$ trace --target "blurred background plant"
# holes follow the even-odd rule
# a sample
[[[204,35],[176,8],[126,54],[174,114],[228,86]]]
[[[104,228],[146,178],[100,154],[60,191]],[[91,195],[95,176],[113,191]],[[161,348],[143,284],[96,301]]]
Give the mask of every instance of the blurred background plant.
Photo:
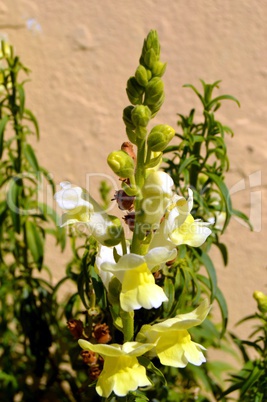
[[[45,168],[40,166],[30,142],[31,137],[39,137],[38,123],[34,115],[26,106],[24,86],[28,79],[29,71],[15,54],[13,48],[5,42],[1,42],[0,57],[0,184],[1,191],[0,200],[0,365],[0,401],[40,401],[53,390],[54,396],[58,395],[61,401],[71,401],[69,389],[74,382],[69,369],[60,366],[65,362],[69,335],[62,317],[62,311],[56,300],[52,277],[52,271],[45,263],[45,244],[47,236],[52,236],[58,247],[63,251],[66,239],[65,230],[57,226],[57,217],[52,207],[41,201],[46,198],[40,193],[43,189],[54,192],[54,184]]]
[[[57,284],[53,285],[53,269],[45,265],[45,242],[47,235],[53,236],[58,247],[65,249],[66,232],[57,226],[58,219],[52,207],[39,201],[38,196],[41,181],[45,179],[54,193],[54,184],[46,170],[40,167],[33,149],[29,142],[29,137],[34,135],[39,138],[38,124],[32,112],[26,108],[24,87],[29,71],[14,54],[12,47],[3,42],[0,53],[0,185],[1,189],[0,208],[0,337],[0,396],[2,401],[43,401],[47,400],[74,401],[102,401],[93,388],[94,374],[84,356],[82,361],[77,340],[84,331],[88,336],[97,323],[112,322],[112,313],[108,307],[106,291],[94,268],[97,249],[96,242],[85,234],[70,230],[68,238],[72,251],[72,257],[66,268],[66,274]],[[202,247],[179,246],[177,259],[157,279],[169,299],[158,311],[139,310],[136,314],[137,326],[143,322],[144,314],[152,319],[173,317],[179,311],[190,311],[207,295],[213,303],[217,302],[221,312],[221,323],[212,315],[200,326],[191,330],[195,341],[210,349],[219,349],[237,359],[244,358],[245,366],[240,373],[231,377],[233,384],[225,391],[225,376],[232,368],[227,362],[211,360],[200,367],[188,365],[186,369],[162,368],[157,360],[148,369],[155,387],[147,391],[138,391],[124,398],[111,397],[110,401],[203,401],[227,400],[232,391],[240,390],[241,398],[249,388],[252,396],[264,387],[264,377],[266,348],[258,343],[266,341],[266,310],[252,317],[260,320],[262,333],[256,341],[242,341],[227,332],[227,303],[217,284],[216,268],[209,254],[214,245],[220,250],[225,266],[228,261],[227,246],[221,242],[221,237],[232,216],[237,216],[250,225],[247,216],[232,207],[229,191],[225,183],[225,177],[229,164],[224,136],[228,134],[233,135],[232,130],[217,120],[216,113],[224,99],[239,102],[230,95],[213,96],[213,91],[218,87],[219,81],[209,85],[202,81],[203,92],[199,92],[194,86],[188,85],[200,99],[202,107],[201,113],[191,110],[188,116],[179,115],[178,130],[171,145],[164,152],[164,170],[173,178],[177,193],[187,198],[188,186],[194,191],[194,204],[192,212],[194,217],[213,223],[213,233]],[[127,85],[129,101],[133,100],[131,90],[140,90],[138,101],[142,100],[142,94],[149,82],[145,82],[143,87],[132,76]],[[104,181],[99,188],[103,207],[107,207],[110,197],[110,189]],[[251,362],[245,349],[249,345],[259,353],[260,358]],[[64,287],[71,283],[75,290],[67,299],[63,297]],[[114,342],[120,342],[121,333],[113,328],[110,335]],[[202,121],[196,121],[196,114],[204,116]],[[164,97],[164,93],[155,112],[161,107]],[[241,399],[251,401],[265,401],[259,399]],[[161,64],[162,75],[166,66]]]

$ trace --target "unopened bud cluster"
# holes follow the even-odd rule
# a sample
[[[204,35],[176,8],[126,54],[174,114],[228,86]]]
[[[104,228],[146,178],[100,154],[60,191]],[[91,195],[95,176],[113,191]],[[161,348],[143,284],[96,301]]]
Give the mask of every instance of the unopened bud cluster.
[[[126,90],[129,101],[135,106],[127,106],[123,112],[123,119],[126,126],[126,130],[129,140],[136,144],[137,138],[145,138],[147,133],[146,128],[150,120],[159,110],[164,100],[164,86],[161,77],[164,73],[166,68],[166,63],[160,62],[160,46],[157,33],[158,32],[151,30],[144,42],[141,56],[139,62],[140,63],[136,70],[135,75],[129,78]]]

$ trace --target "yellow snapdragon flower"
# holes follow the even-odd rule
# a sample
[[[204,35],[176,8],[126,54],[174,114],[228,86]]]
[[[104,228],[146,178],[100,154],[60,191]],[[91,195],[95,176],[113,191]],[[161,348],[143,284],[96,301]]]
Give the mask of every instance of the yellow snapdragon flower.
[[[190,213],[193,206],[193,192],[189,187],[188,192],[189,196],[187,200],[183,197],[176,195],[173,196],[166,209],[166,212],[163,220],[160,225],[159,229],[155,234],[150,245],[150,249],[152,249],[159,246],[159,245],[169,247],[177,246],[182,244],[186,244],[193,247],[199,247],[204,243],[207,237],[211,234],[211,230],[209,228],[210,222],[202,222],[199,220],[195,220]]]
[[[138,362],[137,357],[142,355],[152,348],[155,345],[135,342],[127,342],[122,345],[116,344],[93,344],[85,340],[80,339],[78,343],[84,350],[88,350],[98,354],[104,359],[104,363],[103,370],[98,379],[96,386],[96,390],[99,395],[103,397],[108,398],[112,391],[118,396],[125,396],[131,391],[135,391],[138,387],[142,387],[152,385],[146,375],[145,367]]]
[[[154,343],[155,347],[149,351],[150,358],[151,357],[159,356],[160,362],[164,365],[183,368],[189,363],[199,366],[206,360],[202,350],[206,349],[201,345],[192,341],[188,329],[194,326],[201,324],[209,313],[210,307],[207,300],[204,300],[197,309],[187,314],[180,314],[173,318],[168,319],[160,323],[153,325],[143,325],[135,340],[141,342]]]
[[[142,189],[142,195],[143,197],[141,207],[143,216],[142,217],[142,221],[147,224],[154,225],[159,223],[163,216],[173,194],[172,190],[173,182],[172,178],[164,172],[160,171],[152,171],[147,177],[145,181],[144,185]]]
[[[123,310],[128,312],[138,309],[142,307],[146,309],[157,308],[164,302],[168,300],[162,288],[155,284],[155,280],[152,272],[156,267],[160,268],[160,265],[172,260],[176,257],[177,253],[176,249],[169,250],[163,247],[159,247],[152,250],[143,256],[132,253],[126,254],[121,257],[117,263],[108,261],[104,262],[100,265],[100,270],[110,272],[121,282],[122,286],[120,297],[120,303]]]

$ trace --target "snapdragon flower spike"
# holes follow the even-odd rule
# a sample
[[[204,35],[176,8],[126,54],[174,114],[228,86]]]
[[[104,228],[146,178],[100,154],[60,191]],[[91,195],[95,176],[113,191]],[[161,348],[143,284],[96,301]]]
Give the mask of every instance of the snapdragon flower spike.
[[[194,326],[200,325],[204,321],[210,310],[210,307],[207,300],[204,300],[198,308],[187,314],[180,314],[173,318],[168,319],[160,323],[153,325],[146,325],[142,326],[140,331],[137,335],[136,340],[140,342],[150,343],[154,343],[155,347],[149,351],[150,358],[157,356],[162,364],[168,366],[183,368],[189,363],[198,366],[205,362],[206,360],[202,350],[206,349],[201,345],[192,341],[188,329]]]
[[[155,280],[152,272],[158,269],[163,264],[175,258],[177,254],[176,249],[169,250],[163,247],[157,247],[152,250],[143,256],[132,253],[126,254],[121,257],[117,263],[103,262],[100,267],[101,271],[111,272],[121,283],[122,287],[120,295],[120,303],[123,310],[128,312],[142,308],[149,309],[154,308],[158,308],[163,302],[168,300],[162,288],[155,284]]]
[[[122,345],[117,344],[103,345],[99,344],[95,345],[85,340],[80,339],[78,342],[81,347],[85,350],[91,351],[100,355],[104,360],[104,364],[103,369],[98,379],[96,386],[96,390],[99,395],[107,399],[112,392],[112,391],[118,396],[125,396],[131,391],[135,391],[138,387],[142,387],[152,385],[146,375],[145,367],[138,362],[137,357],[142,355],[152,348],[153,348],[154,344],[149,344],[134,342],[127,342]]]
[[[76,186],[77,187],[72,186],[70,182],[63,182],[59,184],[61,185],[62,189],[55,194],[55,199],[60,207],[61,208],[67,211],[62,215],[60,227],[63,227],[71,224],[80,223],[84,223],[88,229],[90,235],[92,235],[99,242],[104,245],[111,246],[118,244],[121,240],[122,228],[120,220],[116,217],[106,214],[92,197],[80,187]]]
[[[176,195],[173,196],[166,209],[166,213],[158,231],[155,234],[150,245],[150,250],[159,245],[165,246],[169,248],[183,244],[186,244],[193,247],[197,247],[201,246],[212,232],[209,228],[210,222],[202,222],[199,220],[194,220],[193,216],[190,213],[193,206],[193,192],[189,187],[188,192],[189,196],[187,200],[183,197]]]

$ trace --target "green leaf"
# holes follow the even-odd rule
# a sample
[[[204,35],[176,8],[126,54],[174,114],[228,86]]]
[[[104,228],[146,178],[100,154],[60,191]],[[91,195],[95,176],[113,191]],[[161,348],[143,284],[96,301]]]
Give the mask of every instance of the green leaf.
[[[7,199],[6,197],[8,207],[9,207],[11,217],[16,233],[20,233],[20,195],[22,190],[21,181],[22,180],[17,177],[12,177],[10,181],[9,182],[9,186],[7,194]]]
[[[39,165],[34,152],[33,149],[30,144],[25,144],[23,148],[24,154],[28,162],[36,174],[38,174],[39,170]]]
[[[39,141],[40,136],[39,133],[39,126],[36,118],[32,112],[28,109],[25,109],[24,112],[24,118],[30,120],[33,124],[34,125],[37,138]]]
[[[222,326],[221,337],[223,336],[226,330],[228,319],[228,309],[226,301],[220,289],[217,286],[217,290],[214,298],[218,303],[221,312],[222,320]],[[197,275],[197,276],[200,282],[202,282],[209,290],[210,288],[210,281],[204,276],[200,274]]]
[[[6,125],[9,120],[9,118],[8,116],[4,116],[0,121],[0,158],[2,157],[3,151],[4,134],[5,129]]]
[[[140,364],[144,366],[147,370],[152,372],[159,377],[160,380],[162,381],[163,385],[167,386],[167,383],[165,378],[163,374],[149,359],[144,356],[139,356],[137,358]]]
[[[248,225],[251,231],[253,231],[253,227],[249,220],[249,217],[248,219],[247,215],[240,211],[235,209],[232,209],[232,214],[241,219]]]
[[[26,236],[27,242],[27,246],[28,246],[34,261],[36,264],[39,270],[41,270],[43,261],[44,253],[44,242],[42,236],[40,235],[40,231],[36,223],[29,220],[27,220],[25,224]]]
[[[17,88],[19,97],[19,110],[20,118],[23,118],[25,102],[25,94],[24,89],[22,84],[17,84]]]
[[[206,171],[202,174],[206,174],[215,184],[218,188],[221,194],[225,207],[226,217],[223,229],[222,228],[222,233],[223,233],[227,226],[233,213],[231,200],[229,192],[227,187],[223,180],[220,177],[213,173],[207,172]]]
[[[221,312],[223,323],[222,331],[221,333],[221,337],[223,336],[226,330],[228,321],[228,309],[226,301],[223,294],[219,288],[217,288],[217,290],[215,298],[217,301]]]
[[[214,242],[214,245],[217,246],[221,253],[225,267],[228,263],[228,256],[227,247],[222,243]]]
[[[86,283],[86,279],[83,273],[83,271],[78,277],[77,281],[77,285],[78,293],[82,301],[85,308],[88,309],[90,308],[89,304],[87,303],[86,292],[84,288],[84,286]]]
[[[231,100],[237,103],[237,104],[240,108],[240,104],[238,100],[234,97],[230,95],[222,95],[215,98],[210,102],[206,105],[206,109],[209,110],[219,102],[219,101],[224,100]]]
[[[204,106],[205,102],[204,104],[204,98],[202,96],[194,86],[190,84],[187,84],[183,85],[183,87],[188,88],[190,88],[194,91],[201,101]]]
[[[197,163],[196,162],[196,157],[193,155],[189,156],[191,157],[185,159],[179,166],[178,172],[179,174],[183,172],[187,166],[193,163],[194,162],[195,164],[199,164]]]
[[[171,278],[165,277],[164,284],[164,292],[166,295],[168,299],[168,301],[164,302],[163,305],[164,310],[167,314],[170,311],[175,301],[175,288],[173,282]]]
[[[151,159],[150,162],[146,163],[145,166],[146,169],[155,167],[156,166],[159,164],[162,158],[162,153],[159,154],[161,155],[159,155],[155,158]]]
[[[216,295],[217,291],[217,278],[216,271],[211,259],[210,258],[203,250],[200,250],[200,255],[196,250],[192,249],[192,250],[194,254],[201,263],[203,264],[207,271],[209,278],[210,282],[211,298],[211,302],[213,301]]]

